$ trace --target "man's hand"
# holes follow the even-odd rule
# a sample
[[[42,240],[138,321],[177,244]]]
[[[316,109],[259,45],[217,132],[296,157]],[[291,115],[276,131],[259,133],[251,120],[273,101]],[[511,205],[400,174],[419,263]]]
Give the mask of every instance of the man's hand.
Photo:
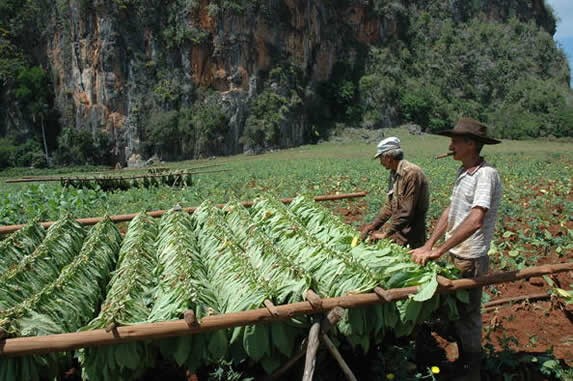
[[[441,254],[438,250],[431,247],[426,246],[422,246],[422,247],[412,250],[408,253],[412,255],[412,260],[416,263],[423,266],[429,261],[439,258]]]
[[[386,239],[387,237],[387,233],[385,232],[374,232],[370,234],[371,241],[372,240],[377,240]]]
[[[363,241],[367,238],[369,234],[373,229],[373,228],[372,224],[366,224],[360,231],[360,240]]]

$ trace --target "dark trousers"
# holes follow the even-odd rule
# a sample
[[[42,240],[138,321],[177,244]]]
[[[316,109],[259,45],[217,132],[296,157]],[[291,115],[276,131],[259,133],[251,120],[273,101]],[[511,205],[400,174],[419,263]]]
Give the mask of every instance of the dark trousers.
[[[467,374],[454,380],[475,381],[480,381],[481,348],[482,326],[481,304],[482,288],[477,288],[469,289],[469,304],[461,303],[458,304],[460,319],[454,322],[454,329],[459,341],[460,360],[467,368]],[[462,273],[462,277],[467,278],[473,278],[487,274],[489,264],[489,257],[486,256],[475,259],[462,259],[458,257],[451,256],[453,263]]]

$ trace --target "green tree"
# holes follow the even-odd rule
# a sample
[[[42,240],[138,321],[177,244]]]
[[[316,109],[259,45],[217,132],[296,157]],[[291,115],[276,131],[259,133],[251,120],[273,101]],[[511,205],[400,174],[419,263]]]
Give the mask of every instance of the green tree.
[[[58,148],[54,154],[54,160],[57,164],[68,165],[84,165],[88,164],[97,165],[112,165],[112,151],[113,145],[111,140],[105,132],[98,131],[92,132],[85,129],[64,128],[58,137]]]
[[[193,105],[192,110],[191,122],[194,132],[194,148],[193,150],[195,159],[214,155],[221,151],[224,145],[226,130],[228,119],[220,105],[218,95],[213,94],[209,96],[203,101],[200,100]]]
[[[257,97],[253,103],[251,109],[251,113],[247,119],[245,129],[241,138],[241,143],[246,145],[251,148],[260,149],[270,146],[278,146],[280,142],[280,124],[286,120],[285,113],[288,103],[288,99],[270,90],[266,90]]]
[[[165,112],[154,112],[149,118],[145,127],[145,137],[146,145],[145,149],[148,154],[156,154],[165,160],[174,160],[179,158],[181,154],[181,140],[178,122],[179,113],[176,111],[167,111]]]
[[[49,83],[45,71],[40,67],[37,66],[29,68],[25,68],[20,71],[17,77],[17,86],[14,93],[16,98],[20,104],[22,110],[31,118],[32,122],[35,126],[39,123],[44,150],[46,163],[50,163],[48,147],[46,136],[46,130],[45,119],[49,109]]]
[[[476,4],[453,8],[444,3],[430,2],[408,9],[408,32],[406,40],[390,42],[385,48],[372,48],[366,71],[360,82],[361,101],[364,108],[364,120],[394,119],[395,123],[413,121],[427,130],[441,129],[462,115],[475,117],[485,121],[498,123],[497,132],[501,137],[525,137],[573,135],[572,131],[558,115],[567,115],[570,103],[569,72],[564,54],[556,46],[550,34],[532,21],[526,22],[511,17],[499,23],[480,15],[482,8]],[[506,118],[508,112],[522,112],[528,118],[517,125]],[[391,2],[378,2],[385,6]],[[454,9],[462,13],[453,15]]]

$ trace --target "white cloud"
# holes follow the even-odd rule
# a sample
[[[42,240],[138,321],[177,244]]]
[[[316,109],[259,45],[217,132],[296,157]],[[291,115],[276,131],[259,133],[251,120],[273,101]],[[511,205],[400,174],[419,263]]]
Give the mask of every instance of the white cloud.
[[[568,37],[573,37],[573,0],[545,0],[547,4],[551,6],[554,11],[554,15],[556,16],[558,20],[556,33],[555,38],[558,39]]]

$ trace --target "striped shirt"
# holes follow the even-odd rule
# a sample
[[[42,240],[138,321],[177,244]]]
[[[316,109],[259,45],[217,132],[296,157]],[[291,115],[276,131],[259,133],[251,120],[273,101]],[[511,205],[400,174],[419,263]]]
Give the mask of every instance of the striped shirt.
[[[483,160],[479,166],[468,171],[462,167],[459,171],[450,200],[451,201],[446,234],[446,240],[450,237],[452,233],[467,216],[473,207],[482,207],[486,212],[482,226],[463,242],[451,249],[450,253],[457,257],[470,259],[487,256],[493,235],[497,217],[497,213],[502,193],[502,186],[498,171]]]

